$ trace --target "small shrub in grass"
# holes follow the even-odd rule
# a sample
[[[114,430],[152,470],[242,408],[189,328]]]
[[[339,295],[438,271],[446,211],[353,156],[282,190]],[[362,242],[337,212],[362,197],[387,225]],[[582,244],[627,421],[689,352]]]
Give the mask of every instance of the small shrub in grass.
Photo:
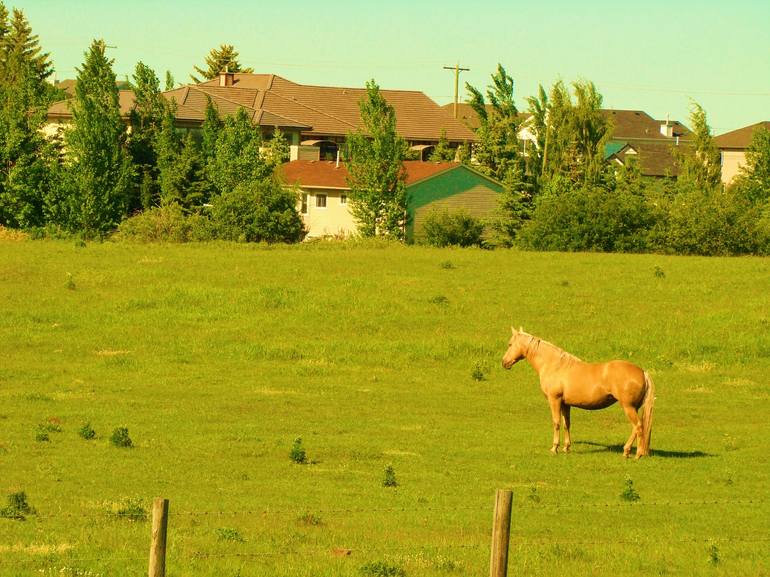
[[[114,429],[110,437],[110,442],[113,446],[123,448],[129,448],[133,447],[133,443],[129,435],[128,429],[125,427],[119,427]]]
[[[244,537],[237,530],[233,528],[218,528],[216,531],[218,541],[226,541],[231,542],[244,543],[245,541]]]
[[[429,302],[432,304],[440,305],[444,306],[448,304],[449,300],[446,296],[442,295],[438,295],[429,299]]]
[[[0,518],[5,518],[19,520],[25,520],[26,516],[36,514],[35,509],[28,504],[26,493],[22,491],[20,492],[12,493],[7,496],[7,506],[1,509],[0,510]]]
[[[634,502],[640,500],[640,496],[633,486],[633,482],[630,478],[625,480],[625,487],[623,491],[620,495],[621,499],[630,502]]]
[[[86,440],[91,440],[95,438],[96,434],[95,430],[91,426],[90,422],[86,422],[79,430],[78,433],[80,437]]]
[[[383,487],[397,487],[398,485],[394,468],[390,463],[384,468],[384,472]]]
[[[447,260],[446,261],[442,261],[439,266],[443,269],[446,270],[450,270],[455,268],[454,264],[451,261]]]
[[[307,464],[307,457],[305,449],[303,446],[301,437],[297,437],[294,441],[292,448],[290,452],[290,458],[294,463],[299,464]]]
[[[709,559],[710,563],[714,566],[718,565],[721,561],[720,553],[718,548],[715,544],[711,544],[709,551]]]
[[[484,371],[480,362],[476,362],[472,371],[471,374],[472,379],[476,381],[482,381],[486,379]]]
[[[297,521],[300,525],[307,526],[321,526],[323,523],[322,519],[320,516],[310,512],[307,512],[299,517]]]
[[[148,517],[148,513],[146,509],[143,505],[140,499],[128,499],[121,503],[115,512],[118,517],[132,521],[145,521]]]
[[[62,429],[56,418],[45,423],[38,425],[37,430],[36,437],[36,441],[41,442],[46,442],[50,441],[50,433],[61,433]]]
[[[65,283],[65,287],[69,290],[74,290],[76,289],[76,285],[74,281],[73,275],[71,273],[67,273],[67,279]]]
[[[360,566],[359,573],[365,577],[406,577],[406,571],[400,566],[390,564],[384,561],[373,561]]]

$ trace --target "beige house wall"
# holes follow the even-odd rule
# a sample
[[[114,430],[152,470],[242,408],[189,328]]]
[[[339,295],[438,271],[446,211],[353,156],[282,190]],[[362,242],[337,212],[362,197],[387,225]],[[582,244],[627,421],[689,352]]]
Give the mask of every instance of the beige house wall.
[[[730,184],[740,171],[740,168],[745,165],[745,152],[737,150],[721,150],[721,172],[722,182],[725,184]]]
[[[347,190],[332,189],[304,188],[299,190],[300,194],[298,207],[308,233],[306,238],[343,237],[353,236],[357,231],[356,221],[350,211],[349,194]],[[323,203],[326,206],[318,206]],[[321,197],[325,197],[322,201]]]

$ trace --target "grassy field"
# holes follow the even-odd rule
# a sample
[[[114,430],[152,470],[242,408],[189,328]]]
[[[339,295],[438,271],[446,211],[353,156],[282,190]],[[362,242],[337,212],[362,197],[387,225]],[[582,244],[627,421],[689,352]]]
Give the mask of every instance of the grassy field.
[[[150,528],[143,514],[157,495],[170,499],[168,576],[420,576],[487,575],[495,489],[510,488],[514,493],[510,570],[512,575],[769,575],[770,269],[770,260],[432,249],[381,245],[317,245],[271,248],[227,244],[177,246],[4,241],[0,243],[0,509],[19,512],[5,496],[23,492],[35,512],[18,519],[0,518],[0,576],[134,576],[146,574]],[[650,370],[658,387],[651,459],[624,460],[618,451],[631,429],[617,406],[598,412],[573,411],[573,454],[550,456],[550,415],[533,370],[524,362],[506,373],[499,364],[513,323],[587,360],[627,358]],[[127,427],[134,448],[112,447],[109,437],[117,427]],[[296,465],[289,456],[295,438],[300,437],[309,462]],[[387,465],[394,469],[398,487],[382,486]],[[87,441],[78,433],[88,422],[96,438]],[[639,500],[625,500],[630,485]]]

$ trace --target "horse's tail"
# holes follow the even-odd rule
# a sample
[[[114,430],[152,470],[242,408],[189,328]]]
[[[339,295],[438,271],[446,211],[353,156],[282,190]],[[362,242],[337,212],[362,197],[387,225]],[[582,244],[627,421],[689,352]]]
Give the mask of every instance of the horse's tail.
[[[639,456],[645,456],[650,455],[650,445],[653,417],[653,412],[655,397],[655,389],[654,384],[649,374],[645,370],[644,374],[646,389],[642,404],[643,413],[642,418],[642,433],[639,442]]]

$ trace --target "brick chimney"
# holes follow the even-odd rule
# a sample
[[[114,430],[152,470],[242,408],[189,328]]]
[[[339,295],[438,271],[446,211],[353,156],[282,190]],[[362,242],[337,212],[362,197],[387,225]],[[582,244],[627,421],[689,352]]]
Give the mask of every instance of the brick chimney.
[[[667,116],[666,122],[661,123],[660,130],[661,134],[666,137],[671,138],[673,137],[673,131],[674,127]]]
[[[228,66],[227,68],[226,66],[224,72],[220,72],[219,79],[219,87],[232,87],[234,82],[234,73],[229,72]]]

